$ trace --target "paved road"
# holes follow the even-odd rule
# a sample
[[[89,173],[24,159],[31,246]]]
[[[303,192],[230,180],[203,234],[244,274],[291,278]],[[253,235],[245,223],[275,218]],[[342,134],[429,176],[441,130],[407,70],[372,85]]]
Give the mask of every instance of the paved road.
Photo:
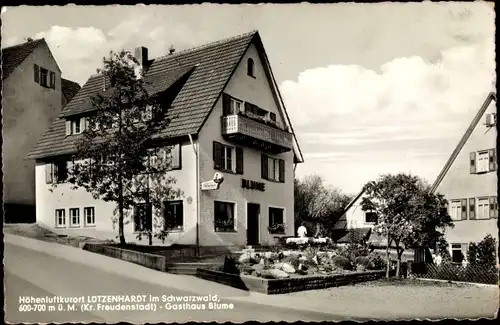
[[[156,303],[157,311],[98,311],[96,303],[92,305],[95,310],[89,311],[81,311],[82,304],[75,304],[76,310],[63,312],[49,311],[36,311],[27,312],[19,311],[19,297],[30,296],[34,297],[59,296],[68,297],[106,295],[137,295],[142,294],[160,297],[163,295],[188,296],[193,294],[177,289],[158,286],[152,284],[110,273],[91,265],[84,265],[25,248],[5,243],[5,312],[5,321],[11,323],[31,322],[38,323],[93,322],[117,322],[122,321],[134,323],[157,322],[214,321],[242,322],[251,320],[264,321],[302,321],[345,320],[345,317],[336,317],[332,315],[292,309],[267,306],[237,301],[233,301],[234,309],[210,310],[166,310],[163,302]],[[231,304],[229,300],[220,299],[220,304]],[[210,307],[205,302],[205,308]]]

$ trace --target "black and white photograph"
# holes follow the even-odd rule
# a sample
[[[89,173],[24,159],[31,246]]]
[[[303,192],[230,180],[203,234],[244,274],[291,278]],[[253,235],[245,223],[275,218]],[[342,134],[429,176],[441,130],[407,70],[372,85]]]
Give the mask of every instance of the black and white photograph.
[[[1,7],[2,201],[4,248],[4,323],[144,323],[311,321],[479,320],[497,318],[500,298],[499,264],[498,177],[495,34],[495,2],[427,2],[271,3],[209,3],[165,5],[21,5]]]

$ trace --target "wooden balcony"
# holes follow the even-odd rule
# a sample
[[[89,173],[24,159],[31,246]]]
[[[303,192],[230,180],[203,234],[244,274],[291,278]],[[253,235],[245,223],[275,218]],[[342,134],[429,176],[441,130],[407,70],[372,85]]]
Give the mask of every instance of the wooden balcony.
[[[223,137],[230,141],[238,143],[246,146],[276,154],[291,151],[293,147],[293,134],[273,126],[268,125],[262,122],[240,115],[229,115],[222,117],[222,133]]]

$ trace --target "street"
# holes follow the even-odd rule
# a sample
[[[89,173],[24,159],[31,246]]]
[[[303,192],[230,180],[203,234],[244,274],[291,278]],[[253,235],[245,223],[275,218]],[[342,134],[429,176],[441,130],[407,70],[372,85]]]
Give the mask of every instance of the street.
[[[240,322],[252,320],[261,321],[308,321],[341,320],[347,318],[314,312],[260,305],[244,302],[221,299],[220,304],[233,304],[235,308],[227,310],[165,310],[164,303],[158,302],[156,311],[80,311],[81,304],[77,304],[76,310],[63,312],[51,311],[34,311],[28,312],[19,310],[19,297],[49,297],[58,296],[71,297],[105,295],[137,295],[141,294],[157,296],[167,295],[182,296],[193,296],[192,292],[177,289],[166,286],[159,286],[107,272],[94,265],[86,265],[55,257],[51,255],[6,243],[4,247],[5,251],[5,321],[9,323],[24,323],[28,322],[41,323],[88,322],[126,322],[137,323],[154,322],[223,321]]]

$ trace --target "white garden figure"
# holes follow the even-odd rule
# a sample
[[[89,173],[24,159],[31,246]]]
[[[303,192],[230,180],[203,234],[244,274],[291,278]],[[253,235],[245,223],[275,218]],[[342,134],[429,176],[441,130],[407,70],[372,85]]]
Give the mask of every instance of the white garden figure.
[[[302,238],[306,237],[307,234],[307,230],[305,226],[303,225],[302,225],[298,228],[297,233],[298,237]]]

